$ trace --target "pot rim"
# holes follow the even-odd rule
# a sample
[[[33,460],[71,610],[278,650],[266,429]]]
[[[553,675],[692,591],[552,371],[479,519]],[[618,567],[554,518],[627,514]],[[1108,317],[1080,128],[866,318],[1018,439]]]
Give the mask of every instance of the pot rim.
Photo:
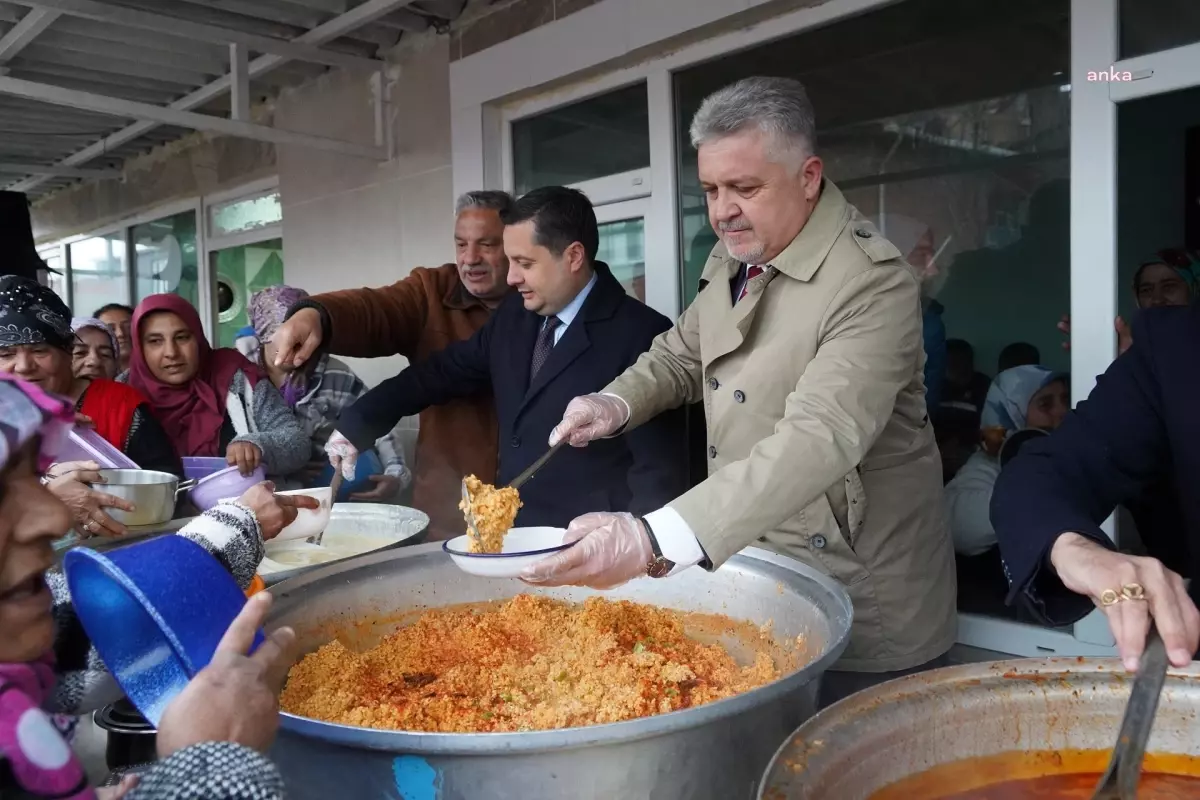
[[[789,756],[789,750],[800,737],[808,741],[830,741],[837,731],[881,706],[936,692],[946,692],[965,685],[985,686],[990,682],[1006,680],[1027,680],[1033,677],[1046,681],[1068,680],[1125,679],[1131,690],[1133,681],[1118,657],[1049,656],[1037,658],[1015,658],[993,661],[958,664],[900,677],[857,692],[820,711],[805,721],[780,744],[763,773],[756,795],[757,800],[765,800],[774,786],[769,782],[780,760]],[[1193,662],[1184,668],[1168,666],[1166,691],[1172,680],[1200,678],[1200,662]]]
[[[648,717],[597,725],[522,732],[488,733],[437,733],[374,729],[320,721],[280,711],[280,732],[352,748],[431,755],[501,755],[511,753],[537,753],[632,742],[708,725],[778,700],[816,679],[836,662],[848,644],[854,611],[848,593],[834,579],[794,559],[757,547],[746,547],[730,558],[728,564],[752,568],[758,561],[807,577],[821,589],[829,606],[844,612],[846,623],[840,632],[831,624],[831,633],[836,637],[818,658],[777,680],[751,691],[695,707]],[[328,576],[387,560],[418,557],[432,552],[445,558],[440,541],[357,558],[269,587],[271,593],[282,595]]]

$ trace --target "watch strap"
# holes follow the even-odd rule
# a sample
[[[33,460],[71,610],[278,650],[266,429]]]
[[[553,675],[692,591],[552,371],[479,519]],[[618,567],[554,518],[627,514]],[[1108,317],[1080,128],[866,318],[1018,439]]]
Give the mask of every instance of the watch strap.
[[[651,546],[653,557],[647,565],[646,574],[650,577],[655,578],[666,577],[677,565],[663,555],[659,541],[653,531],[652,527],[644,517],[639,517],[638,520],[644,528]]]

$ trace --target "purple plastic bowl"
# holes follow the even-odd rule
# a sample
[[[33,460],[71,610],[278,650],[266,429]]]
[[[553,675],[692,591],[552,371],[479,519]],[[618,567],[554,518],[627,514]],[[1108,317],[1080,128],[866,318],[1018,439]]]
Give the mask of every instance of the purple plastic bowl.
[[[228,465],[225,459],[220,457],[183,457],[182,462],[185,479],[198,480],[226,469]]]
[[[236,467],[229,467],[199,480],[189,493],[191,500],[202,511],[207,511],[223,499],[239,497],[255,485],[266,479],[265,467],[261,464],[250,476],[242,476]]]

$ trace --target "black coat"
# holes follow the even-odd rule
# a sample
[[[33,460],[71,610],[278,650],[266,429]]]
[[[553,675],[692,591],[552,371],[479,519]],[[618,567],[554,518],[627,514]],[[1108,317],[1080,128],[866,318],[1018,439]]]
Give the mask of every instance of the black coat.
[[[402,417],[413,415],[427,407],[492,388],[499,425],[499,442],[478,442],[480,447],[499,447],[498,485],[505,485],[547,451],[550,432],[560,422],[568,402],[578,396],[599,391],[636,361],[672,323],[664,316],[627,295],[605,265],[597,263],[597,282],[532,383],[529,378],[532,351],[544,317],[526,310],[519,295],[510,295],[480,330],[469,339],[455,344],[376,386],[343,413],[337,427],[359,450],[368,449]],[[664,414],[624,436],[593,442],[584,448],[565,447],[520,490],[523,504],[516,525],[565,527],[574,517],[593,511],[630,511],[638,515],[657,509],[687,490],[687,454],[683,411],[679,410]]]
[[[1094,607],[1089,599],[1067,592],[1048,564],[1049,549],[1062,532],[1077,532],[1111,548],[1112,544],[1099,526],[1120,504],[1131,507],[1148,554],[1195,578],[1200,542],[1200,496],[1194,488],[1200,465],[1200,306],[1152,309],[1142,313],[1135,324],[1133,346],[1099,377],[1096,387],[1051,436],[1027,444],[1003,470],[993,492],[991,514],[1010,584],[1009,602],[1021,601],[1047,623],[1066,624],[1082,617]],[[1192,580],[1191,593],[1196,600],[1200,581]]]

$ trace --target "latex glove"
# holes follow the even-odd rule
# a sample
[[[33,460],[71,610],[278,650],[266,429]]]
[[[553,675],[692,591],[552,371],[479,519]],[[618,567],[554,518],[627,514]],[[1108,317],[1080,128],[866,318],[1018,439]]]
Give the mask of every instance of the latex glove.
[[[1166,646],[1170,663],[1180,668],[1190,663],[1200,641],[1200,613],[1188,594],[1182,578],[1155,559],[1128,555],[1110,550],[1080,534],[1068,532],[1059,536],[1051,549],[1050,558],[1056,572],[1066,587],[1074,592],[1090,597],[1106,615],[1125,667],[1129,671],[1137,670],[1152,618]],[[1123,600],[1105,607],[1099,602],[1102,593],[1110,589],[1119,593],[1124,586],[1135,583],[1143,587],[1145,600]]]
[[[573,546],[559,553],[542,559],[526,567],[519,577],[525,582],[545,586],[580,585],[598,589],[611,589],[645,573],[654,556],[650,541],[640,522],[629,513],[588,513],[571,522],[563,539],[564,543],[577,542]]]
[[[348,481],[354,480],[356,463],[358,458],[359,452],[350,441],[339,432],[335,430],[326,442],[324,449],[332,466],[336,469],[340,466],[344,479]]]
[[[551,432],[549,443],[552,446],[565,438],[573,447],[582,447],[591,441],[611,436],[621,429],[629,421],[630,411],[624,400],[614,395],[596,394],[589,394],[572,399],[564,412],[562,420]]]

